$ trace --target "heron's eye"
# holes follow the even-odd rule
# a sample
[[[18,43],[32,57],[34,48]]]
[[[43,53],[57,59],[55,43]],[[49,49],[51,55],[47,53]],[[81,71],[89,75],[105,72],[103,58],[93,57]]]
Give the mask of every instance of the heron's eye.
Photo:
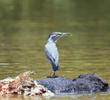
[[[56,35],[61,35],[61,32],[56,32]]]

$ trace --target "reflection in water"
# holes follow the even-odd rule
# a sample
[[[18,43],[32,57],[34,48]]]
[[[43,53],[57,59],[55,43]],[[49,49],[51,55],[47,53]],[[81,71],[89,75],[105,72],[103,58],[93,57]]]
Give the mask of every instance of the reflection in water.
[[[26,97],[18,96],[17,98],[15,97],[9,97],[11,98],[7,97],[1,98],[0,100],[10,100],[8,99],[14,100],[60,100],[58,99],[63,100],[74,100],[72,99],[77,100],[109,100],[109,95],[110,97],[109,93],[108,95],[106,94],[85,94],[87,95],[83,94],[79,95],[75,94],[77,95],[62,96],[64,95],[61,96],[51,97],[44,98],[40,97]],[[18,99],[18,98],[19,98],[20,99]]]
[[[44,46],[46,42],[49,33],[55,31],[69,32],[72,33],[72,37],[62,37],[66,39],[59,40],[57,45],[59,49],[60,57],[60,61],[61,71],[57,75],[64,75],[72,79],[80,74],[91,73],[95,73],[99,75],[103,78],[110,83],[110,76],[109,72],[110,68],[110,40],[110,22],[109,24],[110,16],[110,12],[109,14],[110,9],[109,4],[110,6],[110,0],[103,1],[99,0],[93,1],[84,0],[82,3],[82,0],[52,0],[54,1],[48,0],[30,0],[32,1],[24,0],[0,0],[0,79],[2,79],[9,76],[13,77],[25,71],[31,70],[36,72],[36,75],[32,78],[37,79],[47,76],[50,71],[51,67],[46,58],[44,52]],[[96,97],[92,96],[88,97],[89,96],[84,96],[80,97],[85,99],[83,100],[96,100],[93,98],[98,98],[98,100],[101,100],[100,96],[96,95]],[[57,97],[66,100],[71,98],[70,96],[68,97]],[[106,98],[109,96],[101,96],[102,98]],[[80,98],[76,98],[76,100],[80,100]],[[56,99],[55,97],[51,100]],[[20,96],[19,99],[20,100]]]

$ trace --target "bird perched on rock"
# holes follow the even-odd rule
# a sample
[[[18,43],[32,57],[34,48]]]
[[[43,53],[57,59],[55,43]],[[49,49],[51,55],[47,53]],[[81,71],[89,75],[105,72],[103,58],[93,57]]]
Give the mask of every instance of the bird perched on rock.
[[[46,56],[50,63],[52,67],[52,71],[48,77],[54,77],[55,75],[55,71],[60,70],[59,61],[59,57],[58,50],[56,46],[56,44],[57,40],[63,36],[64,35],[72,34],[70,33],[56,32],[52,32],[48,37],[47,42],[45,46],[45,52]]]

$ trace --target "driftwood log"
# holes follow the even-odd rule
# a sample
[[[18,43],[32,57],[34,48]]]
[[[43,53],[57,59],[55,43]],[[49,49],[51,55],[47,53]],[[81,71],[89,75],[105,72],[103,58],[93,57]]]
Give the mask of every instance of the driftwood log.
[[[110,90],[109,87],[108,83],[106,82],[100,77],[94,74],[84,74],[86,75],[81,75],[78,77],[72,80],[68,79],[70,78],[61,77],[57,77],[59,76],[52,78],[47,78],[39,80],[38,81],[47,88],[51,91],[57,94],[61,94],[64,93],[68,94],[72,94],[79,93],[77,94],[86,93],[91,93],[104,92],[108,92]]]

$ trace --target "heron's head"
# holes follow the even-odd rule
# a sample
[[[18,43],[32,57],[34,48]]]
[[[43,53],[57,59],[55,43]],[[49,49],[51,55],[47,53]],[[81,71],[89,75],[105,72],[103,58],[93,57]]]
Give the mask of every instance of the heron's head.
[[[58,32],[51,32],[51,33],[48,37],[48,41],[52,41],[55,42],[64,35],[68,35],[72,33],[68,33]]]

